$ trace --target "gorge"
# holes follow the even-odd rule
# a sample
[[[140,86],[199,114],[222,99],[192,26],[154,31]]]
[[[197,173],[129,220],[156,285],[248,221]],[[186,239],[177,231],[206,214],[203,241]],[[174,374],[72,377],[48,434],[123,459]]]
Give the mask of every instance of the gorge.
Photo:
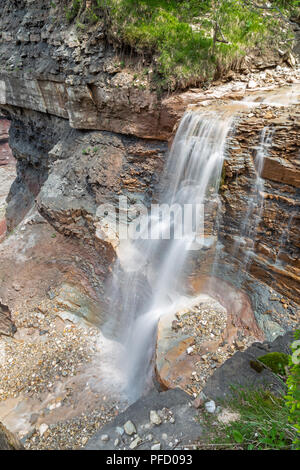
[[[227,370],[231,380],[260,383],[261,376],[250,368],[248,354],[258,358],[260,350],[287,352],[286,340],[299,325],[300,281],[299,251],[300,158],[300,75],[297,40],[295,50],[249,53],[244,61],[211,83],[162,92],[151,87],[150,71],[147,75],[138,60],[125,52],[125,59],[107,35],[104,19],[81,30],[77,23],[57,20],[65,11],[62,6],[43,1],[4,1],[1,7],[0,67],[0,422],[19,437],[26,449],[122,449],[177,448],[195,444],[202,432],[195,400],[203,396],[215,400],[229,389],[221,370]],[[136,224],[138,235],[123,241],[109,217],[113,212],[126,227]],[[198,247],[193,216],[186,206],[203,208],[204,232]],[[173,210],[164,217],[149,211],[157,204],[166,204]],[[117,434],[128,421],[135,423],[135,432]],[[184,214],[186,224],[183,236],[176,237],[176,229]],[[152,417],[152,440],[147,440],[150,410]],[[120,211],[120,198],[126,200],[127,211]],[[144,236],[150,225],[155,237]]]

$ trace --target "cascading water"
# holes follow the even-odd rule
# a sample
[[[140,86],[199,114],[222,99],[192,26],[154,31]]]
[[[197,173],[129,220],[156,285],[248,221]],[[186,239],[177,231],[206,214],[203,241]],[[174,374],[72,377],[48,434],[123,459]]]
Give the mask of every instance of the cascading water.
[[[231,117],[214,113],[200,114],[188,111],[182,119],[173,143],[162,180],[160,195],[160,204],[166,204],[172,211],[173,219],[168,211],[166,217],[155,214],[140,224],[143,228],[138,238],[127,243],[126,250],[130,249],[131,257],[130,269],[124,268],[119,261],[114,269],[113,278],[111,312],[117,309],[122,312],[119,324],[119,339],[123,346],[119,366],[124,375],[130,400],[134,400],[141,395],[151,380],[152,372],[151,362],[153,357],[154,337],[159,318],[163,315],[180,309],[187,300],[183,287],[187,274],[185,270],[189,255],[193,252],[195,240],[194,226],[191,219],[188,224],[184,223],[184,233],[180,236],[176,236],[176,225],[182,218],[182,214],[189,219],[193,217],[192,211],[184,210],[189,207],[199,207],[208,202],[217,201],[224,157],[226,138],[231,126]],[[146,237],[145,233],[150,227],[152,236]],[[205,237],[206,245],[211,243],[210,237]]]
[[[250,261],[253,251],[257,229],[262,217],[264,202],[264,198],[263,194],[264,188],[264,180],[261,175],[263,170],[265,158],[268,154],[269,149],[272,143],[273,132],[272,129],[264,128],[261,133],[259,146],[256,155],[255,160],[256,176],[252,191],[252,196],[249,197],[247,210],[241,226],[239,239],[236,243],[234,249],[234,255],[237,255],[238,252],[242,243],[246,240],[248,244],[243,261],[243,271],[246,271]],[[241,268],[239,272],[240,275]]]
[[[282,260],[281,262],[280,256],[283,251],[283,248],[288,244],[290,236],[290,230],[293,220],[296,215],[296,212],[292,212],[288,217],[287,222],[286,229],[284,230],[283,231],[279,241],[279,247],[277,251],[275,259],[274,264],[279,267],[282,265]]]

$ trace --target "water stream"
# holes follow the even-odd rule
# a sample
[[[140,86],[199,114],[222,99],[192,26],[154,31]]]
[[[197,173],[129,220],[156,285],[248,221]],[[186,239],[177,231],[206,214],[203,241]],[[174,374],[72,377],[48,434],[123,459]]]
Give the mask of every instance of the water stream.
[[[239,275],[241,275],[241,271],[247,271],[253,252],[255,245],[257,228],[258,228],[262,216],[264,203],[264,179],[262,178],[262,174],[265,158],[267,157],[269,149],[272,144],[273,130],[265,126],[261,132],[259,145],[256,154],[254,163],[256,172],[256,177],[253,185],[252,192],[248,199],[247,210],[246,212],[240,228],[240,234],[238,239],[235,244],[233,256],[237,256],[242,243],[247,242],[247,246],[244,251],[243,263],[239,271]]]
[[[257,106],[268,99],[268,104],[285,105],[298,100],[298,88],[288,92],[284,91],[282,96],[277,93],[267,97],[254,96],[230,107],[211,111],[195,110],[186,112],[181,121],[172,145],[161,181],[158,206],[140,218],[136,235],[119,246],[118,258],[113,270],[109,294],[110,302],[111,321],[107,323],[107,328],[114,331],[111,336],[118,342],[120,348],[116,362],[116,367],[121,378],[120,387],[130,402],[134,401],[152,386],[153,362],[157,324],[162,316],[178,311],[191,303],[192,299],[187,296],[184,288],[189,274],[188,261],[195,251],[216,245],[217,239],[211,226],[218,227],[219,190],[228,133],[232,130],[235,113],[244,108]],[[241,243],[248,242],[243,248],[244,253],[243,270],[247,269],[251,262],[257,229],[262,217],[264,201],[264,182],[262,175],[264,160],[272,143],[273,132],[271,128],[263,128],[254,161],[256,174],[244,219],[240,228],[240,234],[234,246],[235,255],[239,252]],[[199,207],[204,207],[205,216],[204,231],[200,232],[196,222]],[[177,234],[177,228],[185,226],[181,233]],[[163,206],[169,209],[164,212],[159,209]]]
[[[124,347],[120,359],[119,367],[124,375],[130,394],[130,399],[134,400],[143,392],[151,380],[154,337],[159,318],[163,315],[182,308],[188,301],[182,289],[186,275],[185,267],[190,254],[201,248],[203,242],[207,248],[214,241],[213,237],[197,232],[198,226],[194,224],[198,211],[206,204],[206,216],[213,201],[217,201],[225,150],[226,138],[232,123],[231,116],[213,113],[201,114],[188,112],[182,119],[173,143],[162,179],[164,183],[160,192],[160,203],[171,209],[172,218],[169,211],[162,213],[151,213],[141,224],[144,228],[138,238],[130,242],[131,259],[135,260],[135,267],[132,262],[127,272],[118,262],[115,268],[113,287],[114,297],[112,311],[116,309],[118,305],[122,305],[122,316],[119,327],[120,340]],[[151,237],[145,237],[145,231],[151,227]],[[183,222],[184,228],[181,234],[176,233],[177,227],[182,227]]]

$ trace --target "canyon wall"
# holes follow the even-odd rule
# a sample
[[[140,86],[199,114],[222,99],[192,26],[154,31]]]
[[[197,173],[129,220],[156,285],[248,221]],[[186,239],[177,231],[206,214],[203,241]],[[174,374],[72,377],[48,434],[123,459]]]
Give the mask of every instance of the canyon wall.
[[[97,210],[103,204],[109,204],[118,209],[118,196],[128,196],[130,211],[140,202],[148,206],[155,197],[157,185],[163,168],[168,146],[185,109],[200,106],[202,110],[214,110],[233,100],[237,101],[256,90],[266,92],[288,84],[287,95],[300,82],[294,59],[290,54],[277,54],[246,61],[243,70],[237,71],[205,90],[195,89],[162,96],[149,85],[149,81],[122,64],[116,51],[105,39],[105,25],[90,27],[84,31],[59,19],[58,11],[42,0],[37,2],[27,1],[4,2],[0,38],[0,109],[11,122],[10,146],[17,161],[17,177],[10,190],[6,215],[7,226],[10,233],[24,220],[42,221],[43,230],[58,232],[56,242],[60,242],[73,269],[57,264],[60,275],[46,274],[48,268],[36,269],[36,277],[55,278],[58,285],[67,277],[84,278],[85,294],[89,297],[87,286],[91,282],[93,302],[102,309],[104,285],[115,256],[115,243],[102,225]],[[270,336],[281,333],[296,321],[296,305],[299,301],[299,239],[297,227],[299,222],[299,108],[295,103],[285,107],[260,106],[253,111],[239,112],[229,141],[220,195],[221,200],[219,241],[221,245],[216,263],[215,253],[206,253],[194,261],[193,284],[201,286],[201,276],[209,276],[214,262],[214,274],[248,293],[261,328]],[[243,239],[237,254],[232,251],[246,212],[256,176],[254,160],[262,129],[267,126],[274,130],[273,144],[263,169],[265,206],[257,229],[258,235],[251,253],[250,273],[240,276],[245,254],[252,242]],[[55,247],[41,239],[39,263],[47,266],[47,245],[51,254]],[[9,304],[9,275],[0,288],[0,296]],[[271,309],[267,287],[278,293]],[[87,266],[76,258],[88,258]],[[10,270],[8,257],[3,266]],[[31,218],[36,208],[40,213]],[[38,230],[38,224],[34,222],[34,230]],[[295,102],[300,92],[296,90]]]

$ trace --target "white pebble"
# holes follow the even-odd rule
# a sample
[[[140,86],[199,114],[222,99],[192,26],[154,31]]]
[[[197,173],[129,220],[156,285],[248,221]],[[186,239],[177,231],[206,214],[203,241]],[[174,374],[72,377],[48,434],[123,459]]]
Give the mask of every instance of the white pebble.
[[[212,400],[210,401],[209,401],[205,403],[205,407],[206,411],[210,413],[214,413],[216,409],[216,405],[214,401]]]

